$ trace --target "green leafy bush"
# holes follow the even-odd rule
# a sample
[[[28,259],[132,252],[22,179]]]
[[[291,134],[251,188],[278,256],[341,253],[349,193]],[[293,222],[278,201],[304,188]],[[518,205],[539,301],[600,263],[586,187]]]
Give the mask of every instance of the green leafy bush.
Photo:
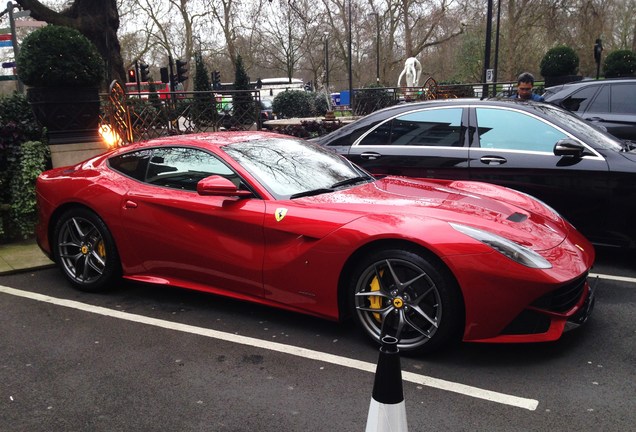
[[[24,38],[20,51],[16,59],[19,78],[24,84],[35,87],[63,87],[67,86],[90,87],[100,86],[104,76],[104,63],[94,44],[78,31],[69,27],[48,25],[34,31]]]
[[[23,95],[15,94],[11,96],[0,98],[0,239],[5,240],[23,237],[24,233],[33,231],[32,220],[23,224],[18,219],[22,213],[29,213],[34,211],[34,202],[27,203],[20,198],[25,193],[29,193],[23,187],[14,186],[17,178],[21,178],[22,166],[25,151],[23,143],[40,140],[42,136],[42,131],[35,120],[31,108]],[[48,167],[51,159],[47,155],[44,160],[44,166]],[[20,205],[28,205],[22,209]]]
[[[317,115],[315,104],[316,100],[315,93],[298,90],[286,90],[275,97],[272,104],[273,106],[273,111],[277,113],[280,117],[290,118],[299,117],[297,118],[308,117],[313,117]]]
[[[575,51],[571,48],[566,46],[558,46],[553,48],[549,49],[541,61],[540,66],[540,72],[543,77],[554,77],[559,76],[574,75],[577,73],[579,65],[579,58]]]
[[[636,75],[636,54],[629,50],[616,50],[607,55],[603,65],[604,76],[607,78],[626,77],[632,77]]]
[[[22,144],[20,159],[15,171],[14,175],[11,179],[11,190],[12,200],[9,213],[10,223],[13,227],[13,236],[25,239],[34,235],[34,228],[37,221],[37,215],[35,185],[37,178],[47,167],[50,156],[48,146],[39,141],[29,141]]]

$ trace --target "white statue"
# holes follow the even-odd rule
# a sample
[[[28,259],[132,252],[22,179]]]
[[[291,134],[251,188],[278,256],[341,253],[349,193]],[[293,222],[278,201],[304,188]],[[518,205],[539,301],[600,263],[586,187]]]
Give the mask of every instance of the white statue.
[[[410,57],[405,61],[405,65],[403,70],[399,76],[397,86],[400,87],[401,85],[402,76],[406,75],[406,87],[417,87],[420,77],[422,71],[422,67],[420,62],[414,57]]]

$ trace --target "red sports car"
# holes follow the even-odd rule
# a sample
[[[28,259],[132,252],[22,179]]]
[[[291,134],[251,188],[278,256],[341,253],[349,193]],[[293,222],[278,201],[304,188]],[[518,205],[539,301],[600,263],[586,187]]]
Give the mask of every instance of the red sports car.
[[[557,340],[566,329],[584,323],[593,307],[593,291],[586,280],[595,255],[589,242],[553,210],[528,195],[494,185],[467,181],[417,180],[394,177],[377,179],[337,154],[299,139],[263,132],[230,132],[161,138],[120,148],[74,166],[46,171],[36,181],[40,220],[37,231],[39,246],[59,265],[71,284],[85,291],[107,290],[118,277],[154,284],[166,284],[213,293],[334,320],[353,316],[364,332],[376,342],[384,335],[397,336],[401,350],[429,351],[455,340],[487,342],[532,342]]]

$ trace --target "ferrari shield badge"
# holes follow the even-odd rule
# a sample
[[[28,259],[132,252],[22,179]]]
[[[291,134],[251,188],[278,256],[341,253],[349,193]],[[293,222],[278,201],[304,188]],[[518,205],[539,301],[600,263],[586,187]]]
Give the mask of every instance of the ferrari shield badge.
[[[287,213],[287,209],[285,208],[277,208],[275,212],[275,218],[277,222],[279,222],[285,217]]]

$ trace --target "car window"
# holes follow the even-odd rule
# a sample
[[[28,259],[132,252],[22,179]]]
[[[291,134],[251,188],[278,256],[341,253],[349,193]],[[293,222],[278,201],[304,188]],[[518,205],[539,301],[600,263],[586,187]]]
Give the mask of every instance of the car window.
[[[546,152],[552,153],[556,142],[568,136],[550,125],[534,117],[522,112],[502,109],[486,108],[476,108],[480,147],[484,148]]]
[[[561,102],[561,104],[564,108],[574,112],[584,112],[592,99],[594,95],[598,90],[599,86],[595,85],[593,86],[587,86],[573,93],[568,97]]]
[[[232,181],[239,187],[239,178],[230,168],[214,156],[201,150],[188,147],[169,147],[136,151],[116,156],[108,160],[111,168],[136,179],[150,184],[178,189],[195,191],[198,181],[211,175],[221,175]]]
[[[220,175],[231,179],[238,179],[230,168],[213,155],[195,148],[185,147],[154,148],[149,163],[145,181],[155,185],[187,190],[196,190],[196,184],[204,178],[213,175]]]
[[[605,113],[610,112],[610,86],[606,85],[601,87],[599,94],[585,111],[597,113]]]
[[[461,129],[462,108],[452,108],[448,109],[435,109],[418,111],[402,115],[384,123],[370,132],[360,143],[360,145],[420,146],[459,146],[463,145],[461,138]]]
[[[148,149],[123,154],[110,158],[108,162],[111,168],[123,174],[140,181],[144,180],[148,165],[152,151]]]
[[[632,114],[636,113],[636,84],[613,84],[611,87],[611,112],[619,114]]]

